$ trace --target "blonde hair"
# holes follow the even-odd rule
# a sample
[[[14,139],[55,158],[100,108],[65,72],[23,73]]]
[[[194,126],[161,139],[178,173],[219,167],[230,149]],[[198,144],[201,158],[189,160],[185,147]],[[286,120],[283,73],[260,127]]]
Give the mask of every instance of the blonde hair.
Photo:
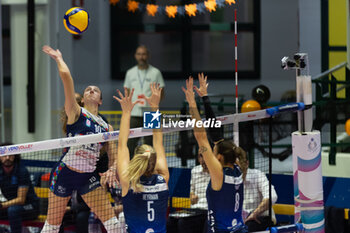
[[[139,192],[143,191],[142,188],[143,187],[140,183],[140,177],[144,175],[146,176],[150,176],[152,175],[155,168],[156,162],[156,153],[153,147],[149,145],[143,144],[135,149],[135,154],[133,158],[130,162],[128,167],[125,173],[128,178],[129,178],[131,190],[132,188],[134,192]]]

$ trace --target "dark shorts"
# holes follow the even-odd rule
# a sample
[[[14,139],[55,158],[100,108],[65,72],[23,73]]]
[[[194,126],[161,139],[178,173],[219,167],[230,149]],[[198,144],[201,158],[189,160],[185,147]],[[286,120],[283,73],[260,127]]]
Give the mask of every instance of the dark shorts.
[[[92,191],[101,186],[99,181],[100,177],[98,176],[96,172],[88,173],[80,173],[70,170],[63,162],[59,162],[56,166],[51,172],[50,177],[50,190],[56,195],[62,197],[68,197],[72,195],[73,190],[77,190],[77,194],[83,195],[87,193]]]

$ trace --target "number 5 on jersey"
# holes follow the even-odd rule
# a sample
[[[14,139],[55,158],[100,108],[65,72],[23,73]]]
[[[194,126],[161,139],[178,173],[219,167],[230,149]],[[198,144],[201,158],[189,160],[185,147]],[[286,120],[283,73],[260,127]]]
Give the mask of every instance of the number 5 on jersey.
[[[155,211],[151,206],[152,203],[153,205],[154,201],[147,201],[147,210],[148,214],[147,212],[148,221],[152,222],[153,220],[154,222],[155,212]]]

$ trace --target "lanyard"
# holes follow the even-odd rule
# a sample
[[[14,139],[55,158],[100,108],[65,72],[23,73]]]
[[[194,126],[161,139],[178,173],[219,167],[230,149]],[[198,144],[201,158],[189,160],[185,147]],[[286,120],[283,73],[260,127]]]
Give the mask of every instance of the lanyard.
[[[138,74],[138,79],[142,90],[143,90],[143,86],[147,76],[148,69],[147,67],[145,75],[142,81],[141,78],[140,71],[138,68],[137,76]]]

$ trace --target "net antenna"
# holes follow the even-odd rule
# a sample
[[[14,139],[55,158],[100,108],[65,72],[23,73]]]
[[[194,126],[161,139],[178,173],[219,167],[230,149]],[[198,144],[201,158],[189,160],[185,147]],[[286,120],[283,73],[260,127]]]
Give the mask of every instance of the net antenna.
[[[238,55],[237,38],[237,9],[234,9],[234,27],[235,45],[235,103],[236,113],[238,113]]]
[[[324,232],[324,227],[325,223],[324,216],[323,186],[322,179],[321,150],[321,137],[319,131],[312,131],[313,116],[312,115],[312,92],[311,77],[309,74],[309,68],[308,55],[305,53],[295,53],[292,60],[288,57],[283,57],[281,61],[283,70],[296,70],[296,91],[297,101],[302,101],[305,105],[305,111],[298,111],[298,131],[292,133],[293,163],[293,170],[295,211],[294,220],[296,224],[302,221],[306,232],[315,232],[319,233]]]

